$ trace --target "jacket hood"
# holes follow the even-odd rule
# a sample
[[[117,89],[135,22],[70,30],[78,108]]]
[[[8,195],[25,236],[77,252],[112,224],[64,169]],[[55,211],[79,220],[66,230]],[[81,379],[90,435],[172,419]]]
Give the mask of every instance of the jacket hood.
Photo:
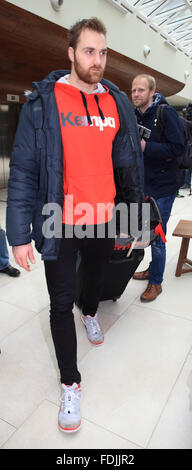
[[[43,80],[36,82],[38,81],[33,81],[32,84],[32,88],[35,90],[27,96],[28,101],[29,100],[35,100],[38,95],[38,93],[48,93],[54,89],[55,83],[57,81],[63,76],[70,73],[70,71],[68,70],[57,70],[50,72]]]
[[[158,104],[168,104],[167,100],[165,98],[161,93],[157,92],[156,92],[153,97],[153,104],[157,105]]]

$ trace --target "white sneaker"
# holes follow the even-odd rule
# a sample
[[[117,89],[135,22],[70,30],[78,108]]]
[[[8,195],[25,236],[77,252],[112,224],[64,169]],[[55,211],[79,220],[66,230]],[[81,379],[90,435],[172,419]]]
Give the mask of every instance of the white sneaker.
[[[85,326],[87,331],[88,339],[91,343],[95,345],[99,345],[103,343],[104,339],[104,335],[102,330],[98,322],[97,316],[97,312],[93,317],[89,315],[81,315],[81,318]]]
[[[74,432],[78,431],[81,425],[80,401],[81,395],[81,385],[76,383],[72,383],[74,384],[70,386],[63,384],[62,385],[61,405],[59,410],[58,423],[59,429],[63,432]]]

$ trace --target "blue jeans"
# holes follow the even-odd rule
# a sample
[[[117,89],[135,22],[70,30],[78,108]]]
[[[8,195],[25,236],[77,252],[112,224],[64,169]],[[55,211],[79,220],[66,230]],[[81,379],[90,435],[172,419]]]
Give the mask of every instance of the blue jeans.
[[[160,236],[151,243],[151,250],[152,260],[149,267],[149,284],[161,284],[163,280],[163,276],[165,268],[166,258],[166,244],[162,242]],[[162,225],[164,233],[166,234],[167,228],[167,223],[169,219],[174,200],[176,196],[176,192],[170,196],[163,197],[156,200],[160,209],[163,221]]]
[[[9,255],[7,247],[5,231],[0,227],[0,271],[5,268],[9,266]]]
[[[186,183],[189,187],[191,183],[191,169],[186,169],[185,172],[185,185]]]

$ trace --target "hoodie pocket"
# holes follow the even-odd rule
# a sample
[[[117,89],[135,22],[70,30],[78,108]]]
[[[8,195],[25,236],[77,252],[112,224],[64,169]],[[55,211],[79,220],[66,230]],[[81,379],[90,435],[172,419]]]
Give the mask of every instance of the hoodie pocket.
[[[73,178],[69,178],[68,185],[68,194],[73,195],[73,200],[75,205],[82,203],[86,203],[91,204],[95,207],[96,203],[106,203],[111,202],[114,200],[116,192],[113,174],[103,174],[101,175],[90,175],[83,177],[74,176]]]

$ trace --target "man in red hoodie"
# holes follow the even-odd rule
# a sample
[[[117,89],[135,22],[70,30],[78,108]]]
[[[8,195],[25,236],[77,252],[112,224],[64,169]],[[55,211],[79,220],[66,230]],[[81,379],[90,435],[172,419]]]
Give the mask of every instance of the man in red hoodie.
[[[105,70],[107,53],[105,26],[96,18],[77,22],[70,30],[68,52],[71,63],[71,73],[54,73],[55,81],[46,79],[41,83],[36,83],[36,90],[25,108],[29,115],[20,125],[17,138],[21,142],[15,146],[12,160],[8,202],[8,233],[13,233],[9,228],[10,215],[18,199],[12,191],[16,181],[24,180],[24,189],[22,195],[32,190],[28,206],[23,198],[21,204],[25,206],[22,211],[17,207],[20,222],[17,233],[12,239],[13,251],[17,263],[25,269],[30,270],[29,262],[35,262],[32,246],[28,241],[27,221],[31,222],[33,213],[33,230],[37,232],[34,237],[36,241],[41,231],[37,226],[39,208],[38,203],[35,215],[31,208],[32,200],[40,196],[39,204],[43,201],[44,193],[49,201],[53,199],[53,194],[61,200],[60,194],[64,194],[62,221],[63,236],[60,241],[59,252],[54,248],[58,246],[57,240],[53,239],[51,252],[47,249],[49,242],[44,238],[39,245],[45,261],[45,271],[51,306],[50,313],[51,330],[61,376],[62,394],[59,415],[59,430],[67,432],[73,432],[78,430],[81,424],[80,404],[81,386],[81,377],[77,367],[77,350],[75,324],[72,309],[75,296],[75,288],[77,253],[81,252],[85,268],[82,314],[81,318],[86,329],[89,341],[96,346],[104,342],[104,336],[97,317],[97,309],[103,285],[103,274],[105,265],[109,261],[114,245],[114,238],[108,236],[109,225],[112,220],[116,186],[114,179],[114,162],[112,156],[114,141],[120,126],[119,112],[113,94],[106,85],[100,82]],[[136,180],[138,172],[131,172],[131,163],[134,167],[138,164],[133,159],[142,159],[140,145],[136,141],[137,151],[132,153],[137,133],[135,119],[132,119],[132,140],[130,145],[126,121],[129,110],[128,98],[122,92],[121,102],[125,103],[124,125],[113,156],[117,167],[120,160],[121,185],[125,185],[125,197],[136,202],[142,198],[141,184]],[[37,146],[36,155],[43,154],[43,144],[45,139],[47,152],[45,182],[42,186],[43,177],[36,179],[36,159],[34,164],[34,139],[25,138],[29,131],[34,137],[34,130],[31,117],[32,111],[38,110],[42,101],[44,105],[45,124],[37,132]],[[105,227],[105,236],[101,238],[97,237],[97,228]],[[58,111],[55,113],[56,131],[51,120],[56,106]],[[22,227],[23,244],[18,234]],[[131,177],[130,192],[126,179]],[[23,157],[18,153],[17,148],[23,149]],[[47,139],[43,138],[48,128],[49,133]],[[31,213],[22,217],[27,208]],[[40,172],[45,167],[44,158]],[[48,110],[51,102],[51,114]],[[41,101],[38,97],[41,90]],[[36,190],[39,183],[40,189]]]

